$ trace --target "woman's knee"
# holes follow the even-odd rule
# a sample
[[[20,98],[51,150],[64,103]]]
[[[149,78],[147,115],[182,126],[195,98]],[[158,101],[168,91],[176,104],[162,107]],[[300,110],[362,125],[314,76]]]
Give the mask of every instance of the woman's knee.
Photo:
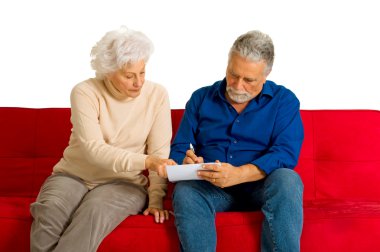
[[[84,187],[84,185],[70,178],[62,176],[50,176],[45,182],[41,188],[41,190],[35,202],[31,204],[30,209],[33,216],[34,217],[40,216],[45,218],[49,218],[49,216],[60,216],[63,218],[69,217],[79,204],[82,198],[87,192],[87,188]]]
[[[30,207],[30,212],[32,216],[35,220],[49,223],[51,222],[55,222],[66,223],[70,217],[73,211],[73,209],[63,203],[61,199],[57,198],[50,198],[49,200],[45,200],[41,202],[37,201],[31,204]]]
[[[142,189],[137,186],[126,183],[114,183],[100,186],[96,188],[91,191],[84,197],[78,210],[79,211],[86,212],[95,216],[109,215],[110,212],[113,212],[114,214],[125,213],[128,215],[132,214],[136,214],[144,208],[146,201],[146,191]]]

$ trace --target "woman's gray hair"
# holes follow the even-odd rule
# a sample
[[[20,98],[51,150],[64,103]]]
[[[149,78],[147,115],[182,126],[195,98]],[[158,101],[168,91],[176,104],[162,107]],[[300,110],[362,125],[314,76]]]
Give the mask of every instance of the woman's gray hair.
[[[228,56],[228,60],[230,60],[233,53],[237,53],[241,56],[251,61],[256,62],[264,61],[266,64],[266,74],[269,74],[272,68],[274,60],[274,46],[272,40],[269,35],[263,33],[257,30],[253,30],[246,33],[238,37],[233,44],[231,48]]]
[[[135,63],[141,60],[147,62],[154,50],[154,47],[152,42],[147,36],[140,32],[129,29],[123,25],[120,29],[107,32],[96,44],[91,51],[91,67],[95,70],[97,78],[103,78],[107,74],[112,73],[122,68],[126,64],[131,63]]]

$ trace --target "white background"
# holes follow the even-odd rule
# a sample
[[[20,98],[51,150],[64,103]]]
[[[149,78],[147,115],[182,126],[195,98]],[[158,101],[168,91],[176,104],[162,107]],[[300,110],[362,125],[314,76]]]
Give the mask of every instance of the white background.
[[[251,0],[247,1],[199,0],[122,0],[92,1],[82,0],[13,0],[0,2],[0,106],[39,107],[69,107],[69,95],[73,85],[95,75],[90,66],[90,51],[93,45],[108,31],[124,25],[143,32],[154,41],[155,51],[147,66],[147,78],[163,85],[168,89],[172,108],[182,108],[194,90],[224,78],[228,50],[237,36],[249,30],[258,29],[270,35],[275,43],[276,57],[272,73],[268,78],[293,90],[300,100],[302,109],[373,109],[380,110],[379,85],[380,36],[379,31],[380,17],[377,1],[327,0],[310,1],[302,0]]]

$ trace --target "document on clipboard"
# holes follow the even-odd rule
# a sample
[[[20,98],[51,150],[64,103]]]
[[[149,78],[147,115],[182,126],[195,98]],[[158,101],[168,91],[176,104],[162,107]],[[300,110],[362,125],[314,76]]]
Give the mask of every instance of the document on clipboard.
[[[185,180],[200,180],[202,179],[198,177],[197,172],[197,171],[202,170],[206,170],[201,167],[205,164],[218,164],[216,163],[201,163],[197,164],[193,164],[173,165],[167,165],[166,168],[169,182],[175,182]]]

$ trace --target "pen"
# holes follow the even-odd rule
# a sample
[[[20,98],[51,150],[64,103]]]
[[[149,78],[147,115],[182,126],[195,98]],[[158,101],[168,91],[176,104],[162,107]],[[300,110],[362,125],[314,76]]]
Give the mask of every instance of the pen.
[[[192,144],[190,142],[190,149],[195,155],[195,150]]]

